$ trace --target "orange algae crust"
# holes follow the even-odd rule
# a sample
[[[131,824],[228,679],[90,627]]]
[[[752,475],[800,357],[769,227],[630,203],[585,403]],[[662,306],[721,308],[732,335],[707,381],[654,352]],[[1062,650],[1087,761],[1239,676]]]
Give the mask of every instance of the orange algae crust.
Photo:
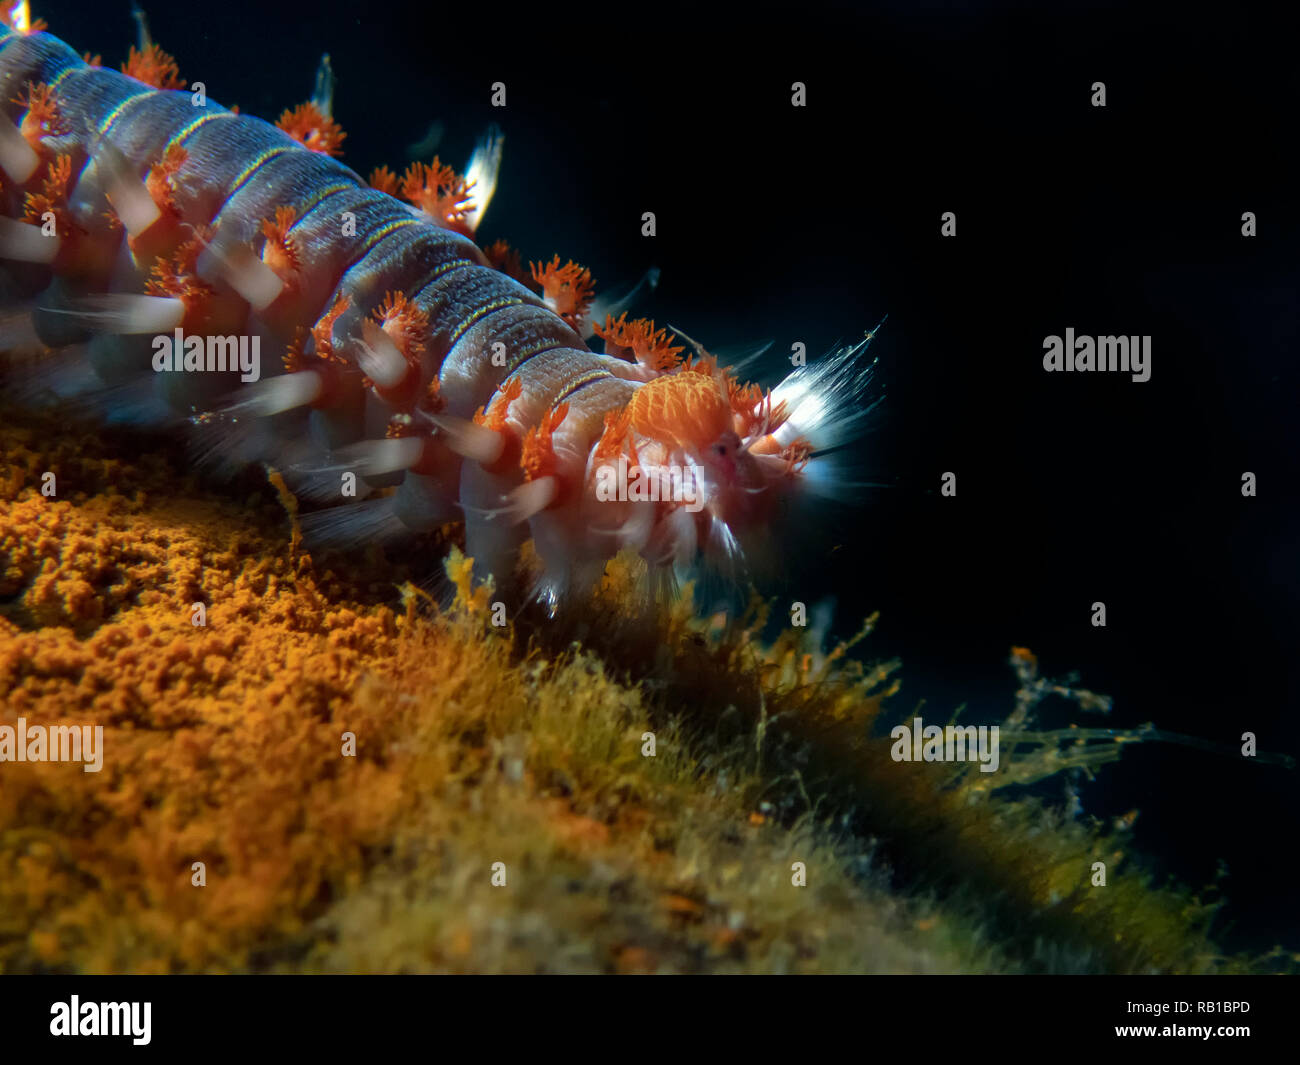
[[[896,763],[868,728],[896,686],[891,665],[855,666],[842,648],[825,655],[792,630],[770,645],[757,639],[761,620],[697,619],[687,599],[668,611],[638,608],[636,568],[619,559],[584,610],[549,625],[526,611],[494,627],[493,594],[454,547],[446,565],[451,606],[438,606],[401,565],[372,550],[342,566],[303,553],[296,531],[296,502],[276,475],[218,489],[187,473],[175,443],[2,410],[0,429],[0,725],[103,725],[103,770],[67,763],[0,763],[0,972],[356,971],[811,972],[1022,971],[1054,966],[1109,971],[1210,971],[1233,967],[1203,934],[1211,907],[1128,871],[1125,840],[990,795],[982,774]],[[892,882],[835,816],[870,809],[867,830],[895,834],[901,870],[943,861],[911,885]],[[1088,891],[1091,862],[1111,862],[1111,888]],[[1018,781],[1053,772],[1047,759],[1016,761]],[[56,496],[40,495],[43,473],[55,473]],[[792,886],[795,862],[807,867],[807,887]],[[493,887],[494,863],[503,863],[506,886]],[[961,892],[943,892],[945,876],[963,881]]]

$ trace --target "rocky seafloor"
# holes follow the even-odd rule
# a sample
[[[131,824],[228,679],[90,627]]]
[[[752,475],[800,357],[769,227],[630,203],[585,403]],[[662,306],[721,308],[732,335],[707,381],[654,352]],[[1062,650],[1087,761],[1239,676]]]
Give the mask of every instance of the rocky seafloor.
[[[1064,814],[1007,785],[1116,759],[1121,747],[1033,729],[1033,708],[1046,691],[1029,651],[1012,654],[1021,689],[1008,710],[1001,770],[991,778],[967,765],[895,762],[877,720],[897,687],[897,663],[870,664],[870,639],[826,653],[798,629],[765,643],[760,609],[745,619],[698,616],[689,599],[660,611],[641,604],[632,563],[612,563],[596,596],[552,621],[527,613],[494,627],[488,590],[472,587],[452,529],[392,559],[373,549],[313,559],[296,536],[295,501],[260,470],[224,486],[195,476],[175,440],[80,424],[61,414],[0,411],[0,724],[104,726],[103,769],[53,762],[0,763],[0,972],[275,972],[1209,972],[1270,970],[1291,959],[1226,957],[1213,942],[1214,894],[1154,883],[1122,827]],[[419,584],[447,558],[445,588]],[[1106,886],[1095,886],[1095,862],[1106,863]]]

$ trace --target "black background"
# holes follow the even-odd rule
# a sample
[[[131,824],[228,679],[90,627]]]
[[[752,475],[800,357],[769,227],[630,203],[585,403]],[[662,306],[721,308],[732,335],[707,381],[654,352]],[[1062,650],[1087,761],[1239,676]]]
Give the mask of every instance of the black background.
[[[462,166],[482,128],[496,120],[507,135],[501,186],[480,236],[505,236],[528,257],[573,256],[611,287],[657,264],[663,284],[642,310],[720,348],[773,339],[764,377],[774,379],[795,340],[815,355],[890,316],[874,345],[887,398],[861,457],[881,486],[844,511],[817,510],[782,550],[785,579],[766,590],[811,602],[837,594],[837,627],[850,632],[873,609],[884,615],[867,654],[904,658],[902,706],[942,719],[964,701],[970,721],[1001,719],[1015,685],[1005,659],[1012,643],[1032,647],[1051,676],[1078,670],[1083,686],[1114,696],[1114,727],[1148,722],[1238,748],[1242,731],[1256,732],[1262,750],[1300,752],[1297,718],[1297,353],[1296,64],[1281,30],[1237,4],[1203,17],[1184,5],[1162,12],[1126,5],[796,4],[719,7],[438,4],[231,2],[151,4],[153,35],[215,99],[269,119],[309,96],[319,53],[329,50],[339,81],[334,113],[349,134],[344,160],[364,174],[384,161],[399,170],[433,119],[445,123],[441,157]],[[1293,877],[1300,816],[1296,773],[1172,745],[1134,747],[1083,790],[1085,811],[1104,817],[1140,807],[1136,840],[1168,873],[1201,886],[1226,862],[1224,942],[1231,948],[1299,947]],[[1042,339],[1072,326],[1080,334],[1151,334],[1152,379],[1042,372]],[[116,64],[135,37],[127,3],[38,3],[55,34]],[[940,473],[957,472],[957,499],[938,496]],[[940,214],[957,212],[958,238],[939,237]],[[507,83],[508,108],[489,107],[491,82]],[[807,83],[808,107],[790,107],[791,82]],[[640,237],[644,210],[657,212],[658,237]],[[1258,475],[1258,498],[1241,498],[1241,474]],[[1259,236],[1242,238],[1241,213],[1257,214]],[[1093,601],[1107,603],[1107,627],[1090,626]],[[1090,106],[1092,82],[1106,82],[1107,107]],[[1049,721],[1086,720],[1067,707]]]

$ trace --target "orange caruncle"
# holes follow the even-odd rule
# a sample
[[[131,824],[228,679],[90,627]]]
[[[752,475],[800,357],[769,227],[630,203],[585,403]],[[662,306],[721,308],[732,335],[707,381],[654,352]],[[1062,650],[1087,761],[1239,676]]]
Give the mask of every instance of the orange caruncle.
[[[161,211],[173,221],[179,218],[179,212],[176,205],[176,175],[188,158],[188,154],[184,148],[178,145],[172,145],[167,150],[161,160],[150,168],[145,183],[150,195]]]
[[[58,136],[68,133],[70,128],[62,116],[53,91],[49,86],[43,83],[37,84],[29,81],[24,94],[14,97],[12,101],[27,109],[19,127],[20,131],[31,147],[39,152],[42,148],[44,138],[48,136]]]
[[[165,90],[180,90],[186,87],[184,80],[180,77],[178,67],[175,59],[155,44],[149,43],[142,52],[131,46],[127,60],[121,65],[122,72],[131,77],[155,88]]]
[[[713,377],[700,374],[683,373],[656,378],[637,390],[627,408],[631,427],[642,436],[656,439],[679,451],[699,451],[731,430],[730,405]]]
[[[371,316],[394,342],[410,366],[417,367],[428,338],[429,317],[427,312],[411,303],[401,291],[388,293]]]
[[[314,341],[317,354],[323,359],[334,359],[335,355],[332,337],[333,326],[336,321],[350,306],[350,297],[341,294],[336,299],[330,310],[325,313],[312,328],[311,333]]]
[[[473,420],[477,424],[498,432],[507,428],[507,421],[510,404],[522,394],[522,383],[517,377],[502,386],[493,398],[475,414]]]
[[[654,320],[638,319],[628,322],[624,311],[617,320],[608,315],[603,326],[596,326],[593,332],[607,342],[606,352],[616,354],[623,350],[630,351],[638,362],[658,372],[667,372],[676,368],[681,362],[680,355],[685,347],[672,345],[667,329],[656,330]]]
[[[520,464],[525,473],[525,478],[530,481],[553,475],[557,472],[557,461],[552,444],[553,434],[563,422],[569,411],[569,404],[561,403],[546,414],[539,425],[529,429],[524,440]]]
[[[266,240],[262,253],[262,261],[283,279],[301,270],[303,263],[297,247],[289,232],[297,218],[296,210],[291,206],[276,207],[274,218],[264,220],[261,225],[261,231]]]
[[[185,304],[185,326],[192,330],[199,326],[207,317],[215,290],[213,285],[198,276],[197,261],[205,245],[207,233],[199,231],[190,239],[183,242],[170,254],[159,256],[154,263],[145,288],[147,295],[178,298]]]
[[[400,196],[418,207],[440,225],[460,229],[473,207],[470,184],[451,167],[443,164],[435,157],[431,164],[412,163],[403,176],[400,185]]]
[[[314,102],[306,102],[293,109],[284,111],[276,123],[277,127],[308,149],[332,157],[342,155],[341,146],[347,135],[333,118],[324,114]]]
[[[531,277],[540,285],[548,306],[557,314],[577,330],[585,325],[587,311],[592,301],[594,282],[589,271],[571,260],[561,268],[559,256],[555,255],[550,263],[544,266],[540,263],[531,264]]]
[[[61,154],[49,164],[40,191],[26,193],[24,200],[24,220],[33,225],[43,225],[47,214],[53,215],[57,234],[61,237],[66,237],[80,231],[68,209],[67,199],[68,185],[71,178],[71,157]]]
[[[397,196],[399,191],[399,178],[386,166],[381,166],[373,169],[368,180],[372,188],[391,196]]]

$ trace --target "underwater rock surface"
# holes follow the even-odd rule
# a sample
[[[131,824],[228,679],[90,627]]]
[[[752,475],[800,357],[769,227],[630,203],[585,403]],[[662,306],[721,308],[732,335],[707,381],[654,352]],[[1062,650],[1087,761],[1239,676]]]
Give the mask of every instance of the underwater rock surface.
[[[870,667],[808,645],[796,630],[764,645],[761,612],[745,621],[697,618],[689,601],[657,614],[637,606],[635,572],[619,560],[588,607],[552,623],[528,614],[495,628],[487,590],[471,588],[467,565],[451,545],[452,603],[444,607],[415,585],[450,547],[431,537],[425,559],[386,560],[378,551],[311,559],[293,532],[293,502],[254,472],[234,490],[196,481],[179,450],[158,438],[68,424],[66,416],[2,411],[0,426],[0,725],[103,725],[103,769],[53,762],[0,763],[0,971],[139,972],[219,971],[684,972],[1260,971],[1271,961],[1222,957],[1207,932],[1216,907],[1178,888],[1153,886],[1122,833],[990,789],[1116,758],[1118,746],[1085,746],[1052,733],[1006,745],[996,782],[968,766],[893,761],[888,737],[871,733],[897,677],[892,663]],[[1107,863],[1107,887],[1092,886],[1096,861]],[[41,495],[43,473],[55,473],[54,497]]]

